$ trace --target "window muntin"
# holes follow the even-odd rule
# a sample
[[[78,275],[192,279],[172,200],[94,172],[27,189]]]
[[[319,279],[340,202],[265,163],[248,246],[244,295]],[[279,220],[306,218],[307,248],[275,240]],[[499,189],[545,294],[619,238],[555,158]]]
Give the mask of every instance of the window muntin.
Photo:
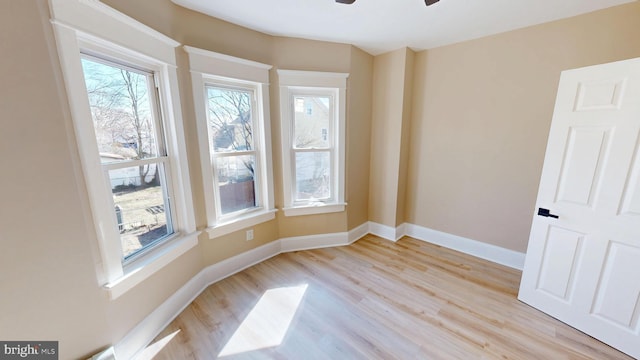
[[[254,143],[259,127],[255,122],[255,89],[238,87],[206,82],[205,86],[208,136],[213,170],[214,194],[218,219],[230,218],[263,206],[260,202],[260,172],[256,171],[259,157]]]
[[[122,258],[126,261],[167,239],[174,231],[167,174],[168,160],[160,114],[158,95],[156,90],[154,72],[140,69],[134,66],[83,53],[81,60],[97,145],[103,172],[108,180],[109,191],[112,195],[112,200],[122,252]]]

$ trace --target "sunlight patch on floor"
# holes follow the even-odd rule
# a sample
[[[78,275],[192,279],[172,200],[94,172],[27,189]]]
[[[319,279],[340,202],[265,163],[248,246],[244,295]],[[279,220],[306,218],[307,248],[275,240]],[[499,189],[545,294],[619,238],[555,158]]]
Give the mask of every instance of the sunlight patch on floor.
[[[180,328],[174,332],[170,334],[150,345],[141,352],[136,358],[136,360],[150,360],[160,353],[165,346],[180,332]]]
[[[298,286],[278,288],[267,290],[247,316],[219,354],[220,357],[277,346],[281,344],[293,319],[307,289],[308,284]]]

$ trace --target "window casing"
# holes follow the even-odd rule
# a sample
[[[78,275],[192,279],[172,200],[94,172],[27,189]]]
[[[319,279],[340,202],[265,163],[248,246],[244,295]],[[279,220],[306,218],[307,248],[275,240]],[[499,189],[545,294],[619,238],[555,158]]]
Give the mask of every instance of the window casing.
[[[112,298],[117,298],[196,245],[198,233],[195,227],[177,80],[175,52],[178,43],[97,1],[75,0],[51,0],[52,20],[69,103],[72,121],[91,212],[96,234],[96,249],[100,256],[96,267],[99,283],[104,285]],[[140,92],[135,107],[131,90],[125,85],[127,78]],[[139,192],[149,191],[144,201],[135,200]],[[109,80],[120,82],[110,90],[104,91]],[[138,128],[132,123],[138,106]],[[138,242],[132,247],[127,249],[127,242]],[[113,89],[121,85],[121,93]],[[124,202],[127,194],[132,196]]]
[[[346,81],[349,74],[278,70],[280,85],[283,170],[283,183],[285,206],[284,211],[287,216],[303,215],[343,211],[345,206],[344,197],[345,117]]]
[[[271,66],[191,47],[184,46],[189,55],[199,140],[208,226],[207,230],[211,238],[237,231],[276,218],[273,202],[273,190],[269,117],[268,72]]]

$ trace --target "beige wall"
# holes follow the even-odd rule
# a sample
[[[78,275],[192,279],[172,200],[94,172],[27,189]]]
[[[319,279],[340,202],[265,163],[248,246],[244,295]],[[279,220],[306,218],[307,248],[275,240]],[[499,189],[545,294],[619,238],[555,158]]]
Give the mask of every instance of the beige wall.
[[[346,150],[347,154],[346,169],[346,201],[348,205],[348,229],[353,229],[369,220],[368,206],[369,188],[370,156],[372,119],[373,57],[358,48],[351,47],[351,69],[347,87],[347,122],[346,127],[347,137]]]
[[[410,134],[413,100],[413,84],[415,64],[415,52],[407,48],[405,56],[404,73],[403,83],[402,124],[400,142],[398,170],[397,200],[395,226],[398,226],[405,222],[406,216],[406,197],[413,195],[407,192],[408,171],[410,154]]]
[[[322,71],[341,72],[349,72],[351,65],[350,59],[352,46],[343,44],[300,39],[295,38],[275,37],[273,40],[272,54],[270,64],[279,69],[294,70]]]
[[[406,171],[408,147],[407,137],[410,122],[413,63],[414,53],[407,48],[404,48],[375,57],[373,69],[372,125],[371,136],[369,218],[372,221],[386,226],[395,227],[404,221],[404,192],[406,180]]]
[[[585,15],[476,40],[421,52],[416,57],[408,192],[406,221],[412,223],[522,252],[526,249],[559,76],[562,70],[640,56],[640,2],[629,4]]]
[[[270,63],[273,44],[273,37],[262,33],[251,30],[183,8],[174,4],[169,0],[103,0],[102,2],[155,29],[183,44],[210,50],[234,56],[265,63]]]

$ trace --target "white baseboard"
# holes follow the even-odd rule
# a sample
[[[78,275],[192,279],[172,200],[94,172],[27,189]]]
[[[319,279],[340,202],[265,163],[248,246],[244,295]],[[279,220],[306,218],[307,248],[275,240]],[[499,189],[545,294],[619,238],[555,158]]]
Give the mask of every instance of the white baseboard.
[[[201,271],[177,291],[135,327],[122,339],[114,346],[116,359],[135,359],[167,325],[172,321],[198,296],[210,285],[245,269],[279,254],[287,252],[348,245],[354,242],[369,233],[369,224],[365,223],[347,232],[285,238],[274,241],[209,266]]]
[[[395,236],[396,242],[406,235],[407,223],[404,223],[395,228]]]
[[[373,222],[369,222],[369,233],[388,240],[395,242],[399,240],[403,235],[398,233],[399,227],[397,228],[377,223]]]
[[[203,289],[212,284],[252,266],[268,259],[281,253],[280,240],[276,240],[243,253],[237,255],[207,267],[201,271],[205,280]]]
[[[280,239],[281,252],[289,252],[313,249],[331,247],[348,245],[348,233],[346,232],[340,233],[324,234],[307,236],[291,237]]]
[[[281,248],[281,253],[288,252],[315,249],[330,247],[345,246],[352,244],[369,233],[369,227],[368,223],[365,223],[347,232],[327,234],[283,238],[279,240]]]
[[[395,228],[385,225],[373,222],[369,222],[369,232],[384,239],[396,242],[405,235],[423,241],[438,245],[503,265],[520,270],[524,267],[525,254],[508,249],[478,241],[408,223],[404,223]]]
[[[443,232],[412,224],[405,224],[406,235],[416,239],[438,245],[480,258],[516,269],[522,270],[524,266],[525,254],[519,252],[474,240]]]
[[[369,234],[369,224],[370,223],[366,222],[348,232],[348,243],[349,245],[355,242],[368,234]]]

